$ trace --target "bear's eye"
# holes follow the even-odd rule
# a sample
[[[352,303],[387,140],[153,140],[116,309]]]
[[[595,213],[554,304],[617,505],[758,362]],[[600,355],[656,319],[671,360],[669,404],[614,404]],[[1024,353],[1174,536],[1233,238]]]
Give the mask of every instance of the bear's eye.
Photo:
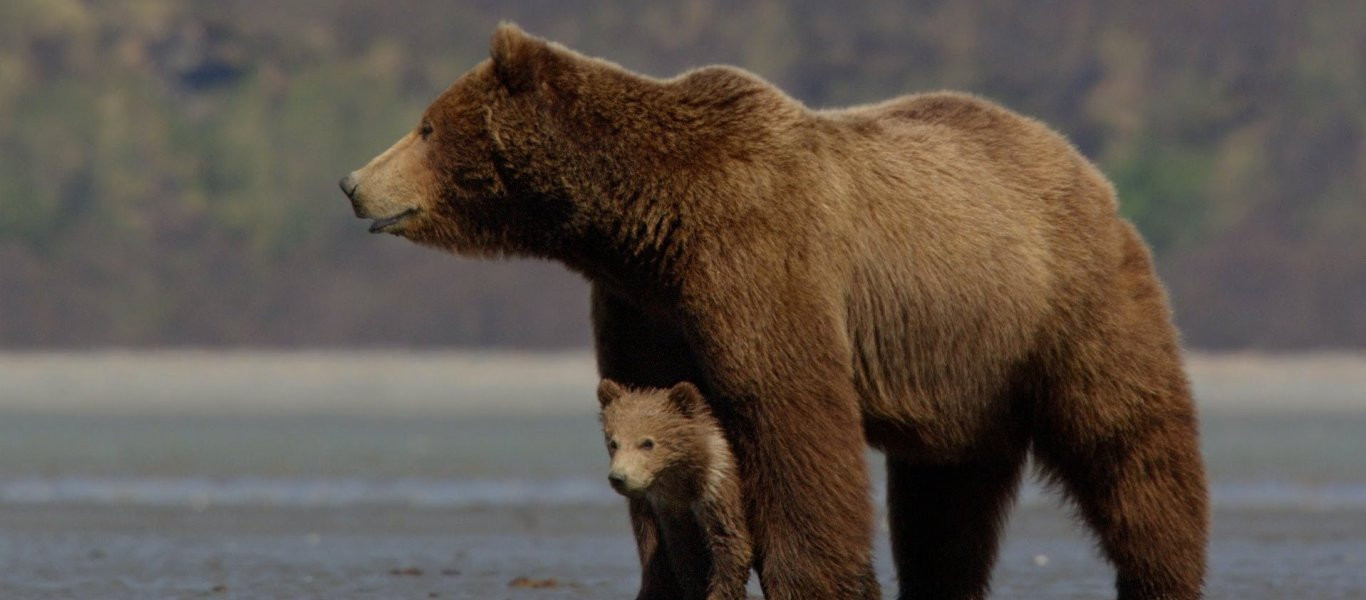
[[[644,439],[639,445],[640,449],[645,450],[651,450],[655,447],[655,442],[651,439]]]
[[[607,445],[609,452],[615,452],[618,448],[618,444],[616,440],[611,440]]]
[[[421,126],[420,131],[420,135],[423,140],[427,140],[433,132],[433,126],[428,122],[424,122]]]

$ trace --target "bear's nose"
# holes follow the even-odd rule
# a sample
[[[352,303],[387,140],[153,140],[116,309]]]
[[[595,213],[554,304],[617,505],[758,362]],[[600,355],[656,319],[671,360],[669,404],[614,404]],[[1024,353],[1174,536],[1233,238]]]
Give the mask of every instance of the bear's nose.
[[[609,482],[614,489],[620,492],[624,489],[626,481],[624,475],[615,472],[609,474],[608,478]]]
[[[353,198],[356,189],[358,185],[354,178],[350,173],[340,179],[339,184],[340,188],[348,198]]]

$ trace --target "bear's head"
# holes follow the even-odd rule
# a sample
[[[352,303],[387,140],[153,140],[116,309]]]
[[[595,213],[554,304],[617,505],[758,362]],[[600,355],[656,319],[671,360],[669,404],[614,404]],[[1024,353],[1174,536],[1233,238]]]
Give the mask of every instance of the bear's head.
[[[598,389],[604,435],[611,461],[609,481],[616,491],[629,497],[655,496],[672,498],[689,497],[699,492],[700,474],[707,470],[721,434],[704,398],[694,384],[683,382],[670,388],[626,389],[613,381],[604,379]]]
[[[572,254],[603,254],[602,249],[576,247],[576,240],[600,244],[616,243],[636,249],[660,241],[616,238],[667,235],[679,218],[667,202],[684,193],[698,194],[727,187],[707,180],[730,164],[748,164],[752,145],[761,142],[762,115],[771,116],[784,96],[752,75],[726,67],[706,67],[667,81],[638,75],[609,62],[587,57],[504,23],[493,33],[490,56],[460,77],[426,109],[416,126],[386,151],[339,181],[357,217],[373,220],[370,232],[396,234],[418,243],[468,255],[520,255],[567,260]]]
[[[563,131],[545,110],[558,79],[594,65],[592,61],[550,43],[524,34],[514,26],[502,25],[493,35],[491,57],[461,76],[425,110],[416,126],[387,150],[341,180],[340,185],[351,201],[356,217],[372,219],[370,232],[395,234],[421,243],[469,254],[515,251],[514,226],[526,220],[558,227],[569,223],[563,196],[526,177],[512,164],[536,161],[552,164],[564,158]]]

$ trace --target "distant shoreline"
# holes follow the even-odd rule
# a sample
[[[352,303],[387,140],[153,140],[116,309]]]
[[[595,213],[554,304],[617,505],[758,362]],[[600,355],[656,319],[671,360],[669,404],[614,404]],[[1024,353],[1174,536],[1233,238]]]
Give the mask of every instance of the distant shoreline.
[[[0,351],[0,410],[55,412],[168,412],[248,414],[341,413],[398,415],[574,413],[591,411],[596,372],[590,350],[534,352],[447,350],[176,350]],[[1193,352],[1188,355],[1188,368],[1202,411],[1299,412],[1366,411],[1366,351],[1362,352],[1283,354]]]

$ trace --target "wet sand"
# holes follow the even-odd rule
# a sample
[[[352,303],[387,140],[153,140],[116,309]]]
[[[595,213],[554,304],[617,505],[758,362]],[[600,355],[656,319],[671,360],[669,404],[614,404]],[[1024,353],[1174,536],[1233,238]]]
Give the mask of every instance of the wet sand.
[[[351,507],[338,509],[216,508],[207,509],[61,506],[25,506],[0,508],[0,598],[501,598],[584,599],[632,597],[638,572],[622,507],[589,506],[544,508],[420,509],[397,507]],[[1366,589],[1366,512],[1358,510],[1310,511],[1242,509],[1216,513],[1209,597],[1254,600],[1361,598]],[[1085,538],[1060,509],[1038,507],[1016,510],[994,577],[994,598],[1113,598],[1109,569],[1096,558]],[[894,588],[885,540],[878,545],[879,568],[889,598]]]

